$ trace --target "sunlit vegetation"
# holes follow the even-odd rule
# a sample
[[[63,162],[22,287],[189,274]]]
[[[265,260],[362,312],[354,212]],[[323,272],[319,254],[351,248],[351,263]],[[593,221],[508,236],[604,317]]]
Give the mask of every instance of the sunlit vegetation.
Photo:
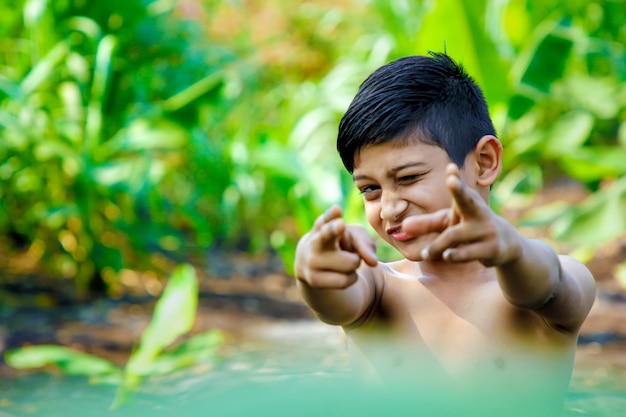
[[[375,68],[398,56],[444,50],[463,63],[484,89],[505,148],[505,171],[494,192],[494,208],[523,210],[522,224],[545,227],[550,238],[589,258],[596,246],[616,239],[626,231],[626,32],[623,25],[624,1],[486,0],[469,2],[460,0],[416,1],[356,0],[305,2],[281,0],[259,1],[71,1],[20,0],[0,6],[0,231],[4,250],[26,255],[49,275],[73,281],[81,294],[100,289],[114,295],[124,291],[122,271],[138,270],[166,276],[178,262],[189,261],[200,266],[208,249],[279,252],[289,271],[295,242],[310,226],[314,218],[331,203],[342,203],[350,220],[362,218],[359,200],[334,151],[337,123],[361,81]],[[560,181],[577,184],[582,193],[578,204],[558,201],[537,205],[534,199],[543,188]]]
[[[137,348],[131,354],[125,367],[120,368],[108,360],[63,346],[51,345],[29,346],[8,351],[4,356],[6,363],[17,369],[44,369],[48,367],[67,375],[88,377],[91,383],[110,384],[117,386],[117,394],[112,404],[113,408],[127,402],[128,398],[139,386],[144,378],[171,374],[181,369],[200,364],[210,367],[217,358],[217,350],[223,342],[222,333],[216,329],[194,335],[181,342],[179,338],[186,335],[191,330],[195,320],[198,301],[198,283],[194,269],[188,264],[183,264],[174,270],[162,295],[155,306],[152,320],[144,331]]]

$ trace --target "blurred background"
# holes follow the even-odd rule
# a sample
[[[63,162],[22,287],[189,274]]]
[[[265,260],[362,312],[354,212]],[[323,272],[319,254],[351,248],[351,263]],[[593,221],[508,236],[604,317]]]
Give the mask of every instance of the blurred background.
[[[504,150],[504,171],[492,194],[492,206],[528,235],[549,240],[560,252],[571,254],[589,265],[598,281],[599,297],[580,342],[593,351],[583,358],[601,357],[602,348],[619,350],[626,339],[626,37],[625,0],[418,0],[321,0],[308,2],[291,0],[14,0],[0,5],[0,350],[40,344],[60,344],[123,363],[136,345],[171,274],[179,264],[192,264],[198,277],[199,310],[191,332],[220,328],[232,339],[261,323],[310,319],[295,290],[291,273],[295,245],[320,213],[334,203],[343,205],[348,221],[364,223],[361,200],[334,149],[338,122],[362,80],[376,68],[400,56],[444,51],[463,64],[485,92]],[[597,364],[588,365],[601,376],[626,369]],[[380,258],[390,260],[398,255],[381,243]],[[6,366],[3,374],[16,377]]]

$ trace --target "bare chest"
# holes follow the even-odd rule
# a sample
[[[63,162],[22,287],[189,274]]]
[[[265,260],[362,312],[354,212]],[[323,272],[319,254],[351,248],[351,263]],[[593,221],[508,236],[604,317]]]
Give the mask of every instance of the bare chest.
[[[415,281],[397,281],[386,286],[373,325],[385,329],[379,343],[387,338],[393,348],[387,351],[390,355],[377,355],[377,366],[392,367],[401,364],[414,363],[421,367],[426,363],[435,363],[445,373],[453,376],[494,375],[527,372],[530,364],[542,369],[544,362],[567,368],[571,360],[567,344],[553,338],[553,333],[540,318],[533,313],[513,308],[502,296],[496,282],[480,286],[460,288],[457,294],[437,288],[431,289]],[[365,335],[370,329],[359,330]]]

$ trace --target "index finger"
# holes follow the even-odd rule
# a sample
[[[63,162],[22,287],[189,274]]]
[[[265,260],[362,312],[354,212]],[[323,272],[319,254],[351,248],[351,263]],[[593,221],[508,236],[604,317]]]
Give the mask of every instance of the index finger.
[[[337,205],[333,205],[321,215],[317,218],[313,226],[313,230],[318,231],[327,223],[336,218],[340,218],[342,216],[342,212],[341,207]]]
[[[479,217],[483,213],[481,209],[485,202],[475,189],[474,190],[467,186],[461,178],[460,176],[458,167],[454,164],[450,164],[447,169],[446,175],[447,173],[446,183],[453,197],[455,207],[454,211],[461,215],[461,217]]]
[[[407,217],[402,223],[402,231],[413,236],[417,236],[434,232],[439,233],[446,229],[448,227],[450,220],[450,209],[443,209],[433,213],[421,214]]]
[[[318,239],[316,239],[318,246],[321,250],[333,250],[338,249],[338,244],[346,229],[346,225],[342,218],[337,218],[329,221],[329,222],[322,225],[319,230]]]
[[[366,264],[373,267],[379,264],[376,254],[376,248],[373,240],[372,239],[363,228],[351,226],[347,226],[346,231],[342,237],[341,241],[340,241],[342,249],[357,253]]]

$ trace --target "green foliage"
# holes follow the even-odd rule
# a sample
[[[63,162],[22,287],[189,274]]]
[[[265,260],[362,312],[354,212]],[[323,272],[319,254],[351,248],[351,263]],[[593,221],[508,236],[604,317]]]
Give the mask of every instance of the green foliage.
[[[19,369],[37,369],[49,365],[54,365],[62,372],[66,375],[89,376],[106,376],[111,375],[120,376],[120,369],[112,363],[104,359],[61,346],[55,345],[40,345],[22,348],[5,353],[5,361],[14,368]]]
[[[105,382],[119,385],[118,394],[113,405],[117,406],[125,402],[129,394],[138,388],[142,379],[147,377],[168,374],[198,363],[213,363],[216,358],[216,349],[222,344],[223,340],[221,332],[214,330],[194,335],[171,349],[165,349],[190,331],[195,320],[198,298],[198,284],[194,269],[189,264],[183,264],[174,270],[162,295],[155,306],[153,317],[142,335],[138,348],[131,355],[123,370],[107,360],[62,346],[46,345],[23,347],[6,352],[4,358],[8,365],[18,369],[36,369],[51,365],[67,375],[88,376],[94,382]]]
[[[136,384],[136,378],[148,374],[151,366],[164,348],[172,343],[180,336],[190,331],[195,319],[197,305],[198,285],[194,270],[190,265],[183,265],[173,272],[161,297],[155,307],[151,321],[143,334],[138,348],[131,357],[126,368],[126,384],[132,386]]]
[[[12,29],[16,33],[0,57],[2,67],[0,106],[0,178],[0,231],[45,248],[42,261],[57,275],[74,279],[82,293],[107,269],[117,271],[132,261],[139,267],[154,250],[167,252],[181,248],[184,241],[183,226],[196,208],[189,188],[193,186],[194,171],[178,172],[194,154],[194,148],[208,146],[191,137],[189,124],[201,124],[198,107],[224,80],[223,68],[234,58],[220,48],[209,48],[210,59],[202,55],[192,26],[174,18],[171,11],[147,7],[139,0],[102,3],[49,2],[30,0],[21,4],[25,24],[15,21]],[[192,219],[206,246],[218,231],[204,227],[198,219]],[[224,191],[223,187],[209,195],[214,197]],[[207,214],[206,207],[199,215]],[[196,107],[188,111],[190,103]]]
[[[110,284],[121,267],[154,269],[152,254],[158,251],[172,257],[192,257],[212,247],[278,251],[289,271],[296,241],[331,203],[342,203],[350,220],[363,221],[362,208],[334,150],[337,124],[362,80],[377,67],[399,56],[445,50],[461,62],[483,87],[505,149],[503,176],[492,195],[497,210],[521,203],[528,204],[544,185],[566,177],[582,183],[591,193],[589,202],[566,208],[557,216],[540,215],[558,223],[550,228],[554,237],[576,246],[585,241],[601,243],[625,232],[618,224],[610,234],[585,225],[601,224],[600,213],[613,215],[625,206],[610,184],[624,178],[626,41],[619,14],[624,9],[624,0],[608,2],[513,0],[342,1],[335,4],[275,1],[194,3],[193,19],[184,19],[177,3],[135,0],[104,2],[24,0],[12,7],[0,6],[4,44],[0,56],[0,232],[32,248],[44,248],[41,261],[57,275],[73,279],[84,292],[98,278]],[[266,25],[267,13],[277,17],[273,25]]]
[[[513,67],[519,81],[509,106],[509,117],[499,132],[505,146],[505,175],[502,183],[506,187],[497,187],[494,194],[502,201],[511,196],[511,191],[532,196],[546,183],[564,178],[571,178],[585,185],[591,192],[590,197],[578,206],[563,206],[559,213],[550,208],[532,210],[524,222],[536,224],[537,216],[543,217],[554,239],[576,247],[594,247],[616,238],[624,233],[626,226],[621,220],[626,209],[620,185],[626,172],[623,162],[626,150],[616,134],[622,125],[626,107],[621,82],[626,75],[624,64],[625,51],[615,32],[615,23],[609,13],[613,6],[606,3],[592,3],[586,8],[568,7],[556,8],[557,2],[548,2],[540,6],[538,2],[528,2],[526,20],[537,22],[535,29],[526,33],[532,40],[527,46],[521,45],[519,56]],[[541,180],[533,182],[531,188],[528,181],[517,175],[521,171],[540,173]],[[520,178],[516,186],[511,186],[514,178]]]

